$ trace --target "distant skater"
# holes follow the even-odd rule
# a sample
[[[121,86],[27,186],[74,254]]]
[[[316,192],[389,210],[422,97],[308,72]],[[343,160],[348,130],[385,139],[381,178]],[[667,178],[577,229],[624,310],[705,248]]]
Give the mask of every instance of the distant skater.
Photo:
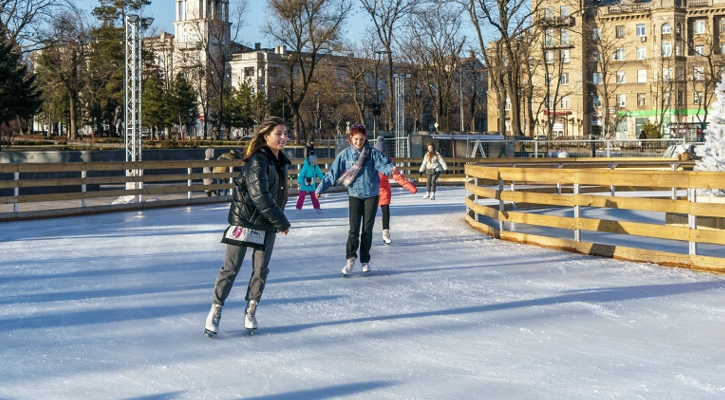
[[[360,250],[360,260],[363,272],[367,273],[371,270],[370,263],[370,250],[372,242],[372,235],[378,204],[380,178],[378,172],[388,175],[395,173],[397,169],[389,158],[368,144],[366,127],[361,124],[355,124],[351,126],[348,140],[351,145],[338,154],[321,183],[316,190],[317,197],[333,186],[339,184],[347,187],[349,207],[349,229],[346,250],[346,264],[342,270],[343,276],[348,276],[353,269],[358,255],[356,251]]]
[[[320,204],[315,192],[318,177],[321,181],[324,177],[317,163],[317,158],[313,153],[306,158],[303,166],[298,175],[299,194],[296,205],[296,212],[300,213],[306,197],[309,194],[313,207],[318,213],[321,212]]]
[[[383,242],[386,244],[391,244],[392,240],[390,234],[390,205],[392,193],[388,177],[379,172],[380,183],[379,188],[379,198],[378,205],[380,206],[382,213],[382,228]],[[397,183],[413,194],[417,194],[417,188],[397,171],[391,175]],[[382,153],[387,156],[387,150],[383,136],[379,136],[374,147]]]
[[[428,199],[435,200],[436,185],[439,176],[441,172],[449,173],[448,167],[443,158],[435,149],[434,143],[428,143],[427,148],[428,150],[424,157],[419,171],[421,178],[425,172],[427,179],[427,191],[423,198]]]
[[[256,309],[261,298],[269,271],[268,267],[273,250],[277,231],[286,236],[291,226],[284,212],[288,195],[287,170],[290,163],[283,151],[287,138],[287,128],[283,120],[277,117],[270,117],[257,126],[254,138],[247,147],[242,170],[234,180],[232,199],[228,216],[229,229],[235,228],[239,232],[252,231],[257,238],[261,238],[259,248],[252,247],[252,272],[248,285],[246,295],[247,304],[244,323],[246,329],[252,331],[257,328]],[[218,332],[222,309],[239,272],[249,246],[240,246],[227,244],[223,265],[217,275],[214,289],[211,310],[206,320],[205,329],[207,336],[212,337]]]

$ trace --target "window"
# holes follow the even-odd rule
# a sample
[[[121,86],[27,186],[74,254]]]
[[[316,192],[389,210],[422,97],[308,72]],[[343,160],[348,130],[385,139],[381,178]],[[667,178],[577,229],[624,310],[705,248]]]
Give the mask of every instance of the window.
[[[569,33],[568,29],[561,29],[560,36],[561,44],[564,45],[568,45],[569,43]]]
[[[505,111],[510,111],[511,107],[511,103],[510,98],[507,97],[505,101]]]
[[[553,51],[546,51],[545,56],[545,60],[546,64],[553,64],[554,60],[554,55]]]
[[[567,96],[562,96],[561,99],[561,108],[566,109],[570,108],[570,104],[569,97]]]
[[[638,70],[637,73],[637,83],[647,83],[647,70],[645,69],[641,70]]]
[[[638,93],[637,96],[637,105],[640,106],[646,106],[646,94],[644,93]]]
[[[562,73],[560,76],[560,84],[563,85],[568,85],[569,83],[569,74],[567,73]]]
[[[177,11],[178,17],[178,21],[184,21],[185,19],[185,3],[183,2],[179,2],[177,3],[178,7],[178,13]]]
[[[545,77],[545,82],[548,87],[551,83],[552,81],[552,75],[550,74],[546,74]]]
[[[626,95],[624,94],[616,94],[616,103],[617,107],[626,107]]]
[[[669,92],[664,92],[663,95],[663,103],[665,106],[669,106],[670,104],[670,97],[671,93]]]
[[[545,35],[545,46],[549,47],[552,46],[553,46],[553,37],[554,33],[553,30],[546,30]]]
[[[592,40],[595,41],[599,41],[601,38],[601,28],[594,28],[592,31]]]
[[[672,68],[663,68],[662,71],[662,80],[665,81],[670,81],[672,78]]]
[[[553,7],[548,6],[550,7],[544,7],[544,18],[549,19],[553,18],[554,14],[554,12]]]
[[[699,81],[704,80],[704,66],[696,66],[694,67],[693,68],[693,77],[694,79]]]
[[[600,61],[600,53],[597,51],[592,51],[592,62],[597,63]]]
[[[596,72],[594,73],[593,74],[592,81],[594,85],[599,85],[602,83],[602,79],[601,74],[602,73]]]
[[[721,54],[725,55],[725,42],[723,43],[721,43],[721,45],[720,54]]]
[[[670,57],[672,54],[672,43],[668,41],[666,42],[662,42],[662,57]]]
[[[675,55],[678,56],[682,56],[682,43],[681,41],[677,41],[675,47]]]
[[[681,92],[677,92],[677,105],[683,105],[684,103],[684,92],[679,91]]]
[[[562,50],[560,56],[560,62],[565,63],[569,63],[570,61],[570,54],[569,50]]]
[[[694,23],[694,33],[697,34],[704,34],[705,32],[705,20],[701,19],[702,20],[695,20]]]
[[[638,37],[642,37],[646,36],[646,31],[645,24],[637,24],[636,27],[636,36]]]
[[[646,59],[646,47],[637,47],[637,58],[638,60],[642,60]]]
[[[672,32],[671,25],[668,23],[664,23],[661,28],[661,32],[663,35],[666,34],[671,34]]]
[[[560,17],[563,19],[568,17],[569,15],[569,7],[567,6],[561,6],[560,9]]]
[[[617,25],[615,28],[615,33],[617,38],[623,38],[624,36],[624,25]]]
[[[250,79],[253,77],[254,77],[254,67],[245,67],[244,70],[244,77]]]
[[[725,19],[721,19],[720,22],[720,30],[721,32],[725,32]]]
[[[703,104],[702,103],[702,92],[696,91],[693,94],[693,103],[697,105]]]
[[[621,84],[626,83],[626,72],[624,71],[617,71],[616,74],[616,82],[617,84]]]
[[[617,48],[615,53],[614,55],[614,59],[618,61],[623,61],[625,58],[625,50],[622,46],[621,48]]]
[[[694,48],[695,55],[704,56],[705,54],[705,46],[703,45],[696,45]]]
[[[677,67],[676,70],[676,80],[679,81],[683,81],[685,77],[684,76],[684,67]]]
[[[601,99],[599,95],[594,95],[592,98],[592,104],[594,108],[600,108],[601,106]]]

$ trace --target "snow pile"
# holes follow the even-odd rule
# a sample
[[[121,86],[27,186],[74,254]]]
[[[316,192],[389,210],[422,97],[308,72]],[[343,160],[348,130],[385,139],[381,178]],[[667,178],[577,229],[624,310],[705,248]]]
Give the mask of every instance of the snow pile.
[[[713,104],[714,111],[708,117],[709,124],[706,130],[706,136],[704,145],[696,147],[695,152],[701,159],[697,161],[694,170],[697,171],[725,171],[725,80],[721,79],[715,91],[718,100]],[[697,195],[711,195],[720,197],[725,196],[725,190],[719,190],[703,189],[697,191]]]

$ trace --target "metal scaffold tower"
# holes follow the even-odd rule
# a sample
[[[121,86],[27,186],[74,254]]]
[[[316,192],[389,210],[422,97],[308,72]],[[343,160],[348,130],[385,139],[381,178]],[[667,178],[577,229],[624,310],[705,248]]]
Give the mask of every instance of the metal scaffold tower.
[[[125,156],[125,161],[141,161],[141,96],[142,92],[141,81],[142,66],[141,61],[141,51],[142,53],[140,31],[141,25],[140,18],[135,15],[126,15],[125,62],[125,147],[126,151]]]

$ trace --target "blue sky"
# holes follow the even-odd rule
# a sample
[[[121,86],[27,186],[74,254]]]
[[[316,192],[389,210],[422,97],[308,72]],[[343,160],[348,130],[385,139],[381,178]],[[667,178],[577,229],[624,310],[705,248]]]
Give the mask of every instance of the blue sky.
[[[273,47],[279,43],[273,43],[265,37],[261,30],[265,23],[266,1],[260,0],[248,0],[248,13],[246,25],[243,27],[238,41],[246,45],[252,45],[257,42],[261,43],[263,47]],[[175,0],[152,0],[152,4],[144,9],[144,16],[152,17],[155,19],[153,27],[174,34],[173,24],[175,16],[174,6]],[[92,9],[99,4],[98,0],[75,0],[76,4],[82,9],[90,13]],[[362,26],[359,31],[363,30]]]

